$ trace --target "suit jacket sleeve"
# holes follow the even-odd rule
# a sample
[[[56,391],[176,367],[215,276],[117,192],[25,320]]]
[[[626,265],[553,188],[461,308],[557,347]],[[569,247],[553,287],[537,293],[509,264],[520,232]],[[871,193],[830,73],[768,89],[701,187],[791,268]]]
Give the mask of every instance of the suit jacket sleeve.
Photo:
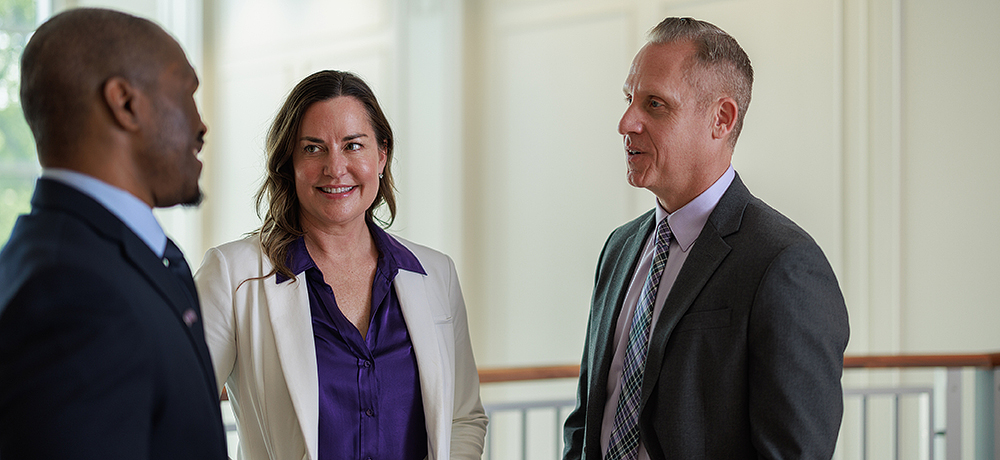
[[[585,427],[588,416],[588,410],[591,404],[589,383],[591,380],[589,374],[592,370],[588,368],[591,361],[591,351],[595,345],[595,340],[602,340],[606,335],[593,331],[600,319],[594,316],[600,314],[599,310],[596,305],[592,305],[590,313],[581,361],[577,392],[577,403],[575,408],[568,416],[564,424],[564,445],[563,460],[578,460],[582,458],[586,431]],[[597,304],[598,289],[603,289],[604,283],[601,282],[601,270],[605,263],[605,259],[610,243],[615,237],[614,232],[605,243],[598,260],[598,266],[595,272],[595,286],[593,295],[592,304]],[[604,401],[597,401],[601,411],[603,412]]]
[[[466,309],[456,270],[453,261],[448,258],[450,277],[448,285],[448,299],[454,315],[455,384],[454,409],[450,449],[452,459],[479,460],[482,456],[487,424],[487,418],[480,398],[478,373],[471,345]]]
[[[588,383],[588,376],[589,346],[585,346],[580,367],[580,374],[577,391],[577,405],[567,418],[564,424],[564,445],[563,460],[578,460],[582,458],[582,451],[583,447],[587,414],[589,388]],[[590,324],[594,320],[592,315],[588,322],[587,337],[584,344],[590,344]]]
[[[0,350],[23,350],[0,357],[0,437],[0,450],[17,458],[136,459],[149,458],[151,423],[156,417],[154,399],[156,372],[152,363],[161,358],[156,356],[129,304],[128,295],[120,286],[84,267],[62,264],[39,270],[21,285],[0,317]],[[73,288],[52,289],[53,282],[68,284]]]
[[[811,242],[788,246],[771,262],[762,279],[753,303],[748,328],[749,403],[752,441],[763,459],[830,459],[833,454],[843,412],[843,396],[841,384],[843,354],[848,338],[848,321],[843,298],[833,272],[818,246]]]
[[[234,367],[237,352],[233,293],[236,288],[231,277],[228,262],[222,252],[213,247],[206,254],[202,264],[195,276],[195,280],[201,304],[206,341],[211,355],[217,383],[220,393]]]

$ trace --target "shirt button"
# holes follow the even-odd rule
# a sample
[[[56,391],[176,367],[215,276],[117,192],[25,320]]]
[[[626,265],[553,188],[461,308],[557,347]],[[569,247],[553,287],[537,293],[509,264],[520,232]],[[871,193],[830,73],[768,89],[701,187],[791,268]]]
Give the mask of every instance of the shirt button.
[[[375,415],[374,414],[374,411],[371,409],[369,409],[365,411],[366,415],[371,416]]]
[[[364,360],[364,367],[369,368],[373,365],[372,364],[371,362],[366,360],[365,362]]]

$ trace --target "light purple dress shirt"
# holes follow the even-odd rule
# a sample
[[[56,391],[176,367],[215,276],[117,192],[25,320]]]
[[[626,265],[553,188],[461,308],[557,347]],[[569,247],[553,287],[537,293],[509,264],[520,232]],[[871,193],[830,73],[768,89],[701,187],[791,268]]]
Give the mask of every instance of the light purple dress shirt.
[[[735,176],[734,168],[730,166],[724,174],[711,186],[697,197],[670,215],[656,200],[656,222],[666,218],[673,235],[670,244],[669,254],[654,303],[651,336],[655,331],[656,323],[675,280],[702,229],[724,193],[730,186]],[[615,349],[608,376],[607,398],[601,431],[601,454],[606,456],[621,390],[620,382],[625,352],[632,318],[655,252],[655,244],[653,240],[655,232],[651,232],[647,239],[631,281],[619,316],[617,320],[613,344]],[[650,460],[640,438],[638,460]]]
[[[399,269],[426,274],[414,254],[369,220],[368,226],[380,255],[372,288],[371,319],[367,335],[363,338],[358,330],[342,313],[336,304],[335,295],[308,253],[301,237],[289,249],[289,268],[297,275],[304,271],[308,289],[317,359],[319,382],[319,460],[357,459],[362,460],[421,460],[427,456],[427,437],[417,365],[411,341],[392,282]],[[280,283],[287,279],[278,273],[276,282]]]

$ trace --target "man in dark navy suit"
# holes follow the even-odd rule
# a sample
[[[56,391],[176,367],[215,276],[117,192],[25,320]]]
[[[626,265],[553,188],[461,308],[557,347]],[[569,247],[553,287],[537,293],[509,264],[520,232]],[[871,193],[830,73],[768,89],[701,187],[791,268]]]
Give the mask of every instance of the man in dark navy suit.
[[[216,387],[190,271],[176,245],[166,237],[152,213],[152,208],[200,202],[198,154],[206,131],[193,98],[199,80],[178,43],[153,22],[110,10],[76,9],[55,16],[36,30],[22,55],[21,96],[25,116],[35,138],[42,172],[33,196],[31,213],[19,218],[0,257],[0,457],[4,459],[226,459],[226,449]]]

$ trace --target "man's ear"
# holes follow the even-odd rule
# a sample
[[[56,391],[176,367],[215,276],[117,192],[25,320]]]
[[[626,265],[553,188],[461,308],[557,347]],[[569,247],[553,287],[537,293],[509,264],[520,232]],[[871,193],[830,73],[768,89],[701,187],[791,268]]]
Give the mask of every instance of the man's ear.
[[[137,109],[138,90],[132,84],[122,77],[112,77],[103,84],[103,98],[113,118],[120,127],[127,131],[134,131],[139,129],[140,125]]]
[[[712,133],[714,139],[726,139],[735,127],[739,111],[738,105],[734,99],[730,97],[722,97],[716,103],[714,113],[713,128]]]

